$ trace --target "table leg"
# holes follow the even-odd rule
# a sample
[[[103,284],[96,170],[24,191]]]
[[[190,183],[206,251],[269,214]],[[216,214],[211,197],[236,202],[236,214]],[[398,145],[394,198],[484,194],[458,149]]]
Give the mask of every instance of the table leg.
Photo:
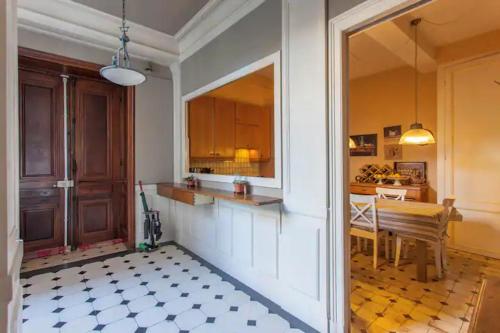
[[[421,282],[427,282],[427,245],[426,241],[416,240],[416,247],[417,275],[417,280]]]

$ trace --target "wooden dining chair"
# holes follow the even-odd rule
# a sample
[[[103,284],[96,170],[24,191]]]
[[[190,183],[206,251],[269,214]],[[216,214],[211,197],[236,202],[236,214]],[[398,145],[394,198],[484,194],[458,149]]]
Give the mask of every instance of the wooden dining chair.
[[[376,207],[376,196],[350,194],[350,202],[352,214],[350,221],[350,235],[356,237],[357,237],[357,247],[359,252],[361,247],[360,240],[361,238],[368,239],[373,241],[373,266],[375,270],[378,266],[378,257],[379,239],[385,237],[385,248],[386,258],[388,261],[388,244],[387,239],[388,233],[384,230],[380,230],[378,227],[378,223]]]
[[[396,200],[405,201],[407,190],[405,189],[396,189],[392,188],[376,187],[376,194],[379,199],[383,199]],[[390,249],[392,250],[392,255],[395,255],[396,249],[396,235],[389,232],[388,235],[388,239],[391,243]],[[403,256],[406,258],[408,255],[408,248],[409,248],[408,244],[404,243],[403,246]]]
[[[406,193],[407,195],[407,190],[405,189],[383,188],[385,187],[376,187],[376,193],[378,198],[384,199],[388,199],[405,201]]]
[[[447,266],[447,233],[449,218],[455,199],[451,198],[445,198],[442,203],[444,209],[440,216],[437,234],[435,239],[424,239],[430,246],[434,248],[435,264],[438,277],[440,280],[442,277],[443,271]],[[401,253],[401,248],[403,240],[412,237],[408,235],[401,235],[397,234],[396,246],[395,267],[398,267]]]

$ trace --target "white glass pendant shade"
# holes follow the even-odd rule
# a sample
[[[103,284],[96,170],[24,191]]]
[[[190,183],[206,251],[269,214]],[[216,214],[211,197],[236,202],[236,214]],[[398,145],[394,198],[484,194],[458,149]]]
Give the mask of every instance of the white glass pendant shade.
[[[101,68],[100,72],[101,76],[114,83],[123,86],[133,86],[141,84],[146,80],[146,76],[138,70],[131,68],[130,63],[130,58],[128,53],[127,44],[130,40],[127,34],[129,28],[126,24],[125,7],[126,7],[125,0],[122,0],[122,25],[120,28],[121,32],[120,41],[120,46],[116,51],[112,61],[112,65]]]
[[[133,86],[138,85],[142,83],[146,80],[146,76],[140,72],[133,69],[129,68],[120,67],[116,65],[112,65],[101,68],[100,72],[101,76],[114,83],[119,85],[126,86]]]
[[[399,144],[404,145],[422,145],[435,144],[436,142],[432,132],[428,130],[423,128],[422,124],[416,123],[411,125],[410,129],[403,134],[400,139]]]

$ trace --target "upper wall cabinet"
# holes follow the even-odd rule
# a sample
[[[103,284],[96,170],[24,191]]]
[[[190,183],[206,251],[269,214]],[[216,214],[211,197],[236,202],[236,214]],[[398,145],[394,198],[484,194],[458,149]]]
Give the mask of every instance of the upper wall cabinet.
[[[270,122],[271,118],[271,107],[251,105],[249,104],[238,103],[236,106],[236,148],[245,148],[250,150],[250,160],[263,161],[271,159],[272,138]]]
[[[214,132],[214,148],[216,158],[232,159],[235,155],[235,115],[236,103],[229,100],[214,98],[214,122],[213,126]]]
[[[190,158],[198,160],[209,159],[228,160],[235,159],[235,151],[243,149],[248,150],[249,158],[252,162],[266,161],[271,158],[272,139],[271,126],[271,107],[254,105],[213,97],[202,96],[189,103],[189,128]]]
[[[189,104],[189,132],[190,154],[190,158],[208,158],[214,156],[214,115],[213,117],[214,106],[213,99],[209,97],[203,96],[193,100]]]

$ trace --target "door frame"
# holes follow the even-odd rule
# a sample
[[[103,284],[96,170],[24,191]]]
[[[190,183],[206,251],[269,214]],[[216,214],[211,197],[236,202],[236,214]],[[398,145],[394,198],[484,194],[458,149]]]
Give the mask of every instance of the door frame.
[[[328,91],[329,103],[328,107],[329,173],[329,201],[331,226],[329,230],[329,257],[331,261],[330,269],[329,302],[329,332],[350,332],[350,255],[349,218],[350,214],[349,205],[349,158],[348,137],[349,111],[348,37],[355,33],[404,13],[433,0],[367,0],[357,6],[331,19],[328,24],[328,60],[329,64],[328,81]]]
[[[126,114],[126,126],[127,168],[127,197],[126,202],[127,206],[126,210],[127,220],[127,236],[126,243],[129,248],[135,248],[135,145],[135,87],[126,87],[123,101]],[[23,57],[35,63],[42,62],[54,64],[54,68],[50,68],[49,71],[57,71],[61,74],[67,74],[74,77],[81,77],[107,82],[100,77],[99,70],[104,66],[98,64],[44,52],[28,48],[18,47],[18,57]],[[74,229],[68,230],[68,238],[73,242],[73,237]],[[74,94],[73,90],[70,83],[69,94]],[[70,113],[74,109],[73,105],[70,105]],[[73,222],[71,227],[74,228]],[[69,204],[73,204],[71,200]]]

